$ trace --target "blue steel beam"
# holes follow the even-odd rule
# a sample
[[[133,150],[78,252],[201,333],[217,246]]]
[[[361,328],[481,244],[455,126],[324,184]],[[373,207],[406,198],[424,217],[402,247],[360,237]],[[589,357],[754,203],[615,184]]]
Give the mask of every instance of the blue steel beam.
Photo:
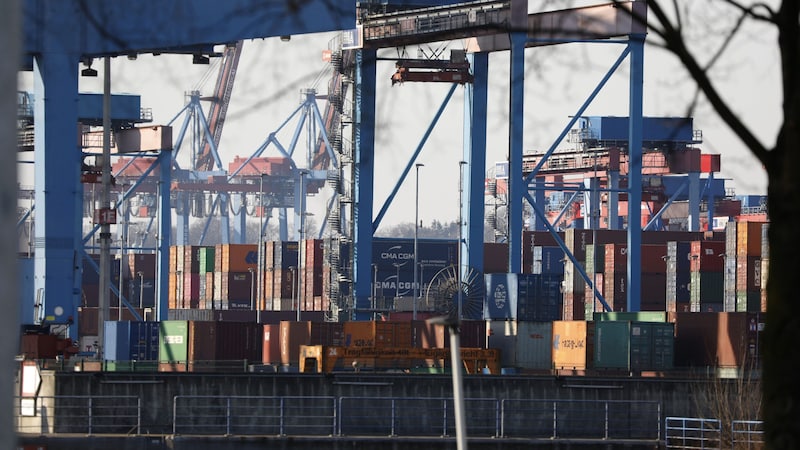
[[[527,38],[525,32],[513,32],[509,34],[511,39],[510,64],[510,96],[509,163],[509,184],[508,203],[509,255],[508,268],[510,273],[520,273],[522,261],[522,202],[524,191],[522,171],[524,124],[524,79],[525,63],[524,59],[525,45]]]
[[[410,170],[414,165],[418,156],[421,152],[430,135],[438,122],[452,96],[458,84],[453,84],[444,99],[425,132],[420,142],[413,153],[408,163],[402,172],[397,182],[381,208],[372,225],[373,233],[378,229],[379,225]]]
[[[134,2],[110,2],[102,0],[62,0],[58,1],[22,1],[24,42],[23,53],[27,55],[43,54],[53,52],[89,57],[124,55],[135,53],[185,53],[195,47],[204,47],[248,39],[343,30],[355,28],[356,2],[332,2],[328,0],[283,1],[241,0],[175,0],[168,2],[161,0],[141,0]]]
[[[358,50],[356,56],[355,111],[355,139],[354,148],[355,152],[354,179],[355,191],[354,228],[353,275],[354,288],[353,311],[352,318],[356,320],[367,320],[371,319],[370,306],[371,276],[373,226],[372,221],[373,205],[374,162],[376,79],[376,50],[365,50]]]
[[[656,222],[676,199],[681,195],[688,185],[689,183],[688,179],[682,183],[677,190],[676,190],[659,210],[658,212],[651,217],[651,219],[641,231],[648,231],[652,225]]]
[[[460,255],[462,255],[461,267],[472,268],[478,273],[483,273],[483,241],[485,205],[483,199],[485,190],[487,115],[488,87],[488,53],[473,53],[468,55],[474,82],[466,84],[464,115],[464,149],[462,159],[468,163],[469,173],[465,186],[464,211],[461,212],[461,217],[466,218],[466,224],[462,224],[461,235],[463,239]]]
[[[161,151],[158,157],[158,161],[161,168],[159,172],[157,212],[158,229],[156,239],[157,252],[156,257],[156,321],[168,320],[168,312],[169,264],[171,221],[170,197],[171,175],[171,151]]]
[[[564,251],[565,255],[571,262],[580,275],[592,289],[596,298],[600,301],[606,311],[611,311],[610,307],[607,303],[602,295],[595,286],[591,277],[589,277],[582,265],[568,248],[564,242],[559,236],[552,224],[550,224],[540,206],[534,202],[529,193],[525,192],[525,196],[531,204],[533,211],[546,227],[553,237],[557,245]]]
[[[625,47],[620,55],[595,88],[570,120],[545,154],[540,159],[536,166],[526,177],[526,183],[536,176],[545,162],[555,151],[557,147],[572,129],[577,121],[582,117],[584,112],[604,87],[616,70],[627,57],[630,52],[629,48]]]
[[[642,169],[643,79],[644,35],[631,35],[629,46],[631,53],[630,63],[629,126],[629,143],[628,147],[629,157],[628,188],[628,280],[627,304],[627,311],[638,312],[641,308],[641,211],[642,189]]]

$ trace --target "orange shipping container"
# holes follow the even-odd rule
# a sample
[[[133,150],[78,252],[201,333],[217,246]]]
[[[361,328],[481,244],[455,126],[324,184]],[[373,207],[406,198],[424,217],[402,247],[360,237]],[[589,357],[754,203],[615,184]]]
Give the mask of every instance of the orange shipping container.
[[[407,322],[367,321],[353,321],[344,323],[344,330],[345,346],[352,347],[411,347],[411,324]]]
[[[256,269],[258,264],[258,247],[254,244],[227,244],[217,246],[217,251],[221,251],[221,257],[220,261],[221,265],[218,270],[215,265],[215,271],[228,272],[248,272],[249,269]]]
[[[311,345],[311,322],[280,321],[280,350],[281,364],[286,365],[297,366],[299,362],[299,349],[301,345]]]
[[[553,346],[552,351],[553,367],[557,370],[585,370],[591,367],[593,347],[594,322],[578,321],[553,321],[552,338]]]

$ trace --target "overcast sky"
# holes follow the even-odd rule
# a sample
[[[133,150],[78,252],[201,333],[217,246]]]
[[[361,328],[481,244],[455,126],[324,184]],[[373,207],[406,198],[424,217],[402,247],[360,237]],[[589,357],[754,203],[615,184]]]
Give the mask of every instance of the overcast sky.
[[[220,147],[224,164],[239,156],[250,156],[300,103],[302,89],[315,88],[324,95],[330,74],[321,56],[336,33],[293,36],[288,43],[275,38],[245,42]],[[568,44],[526,51],[524,151],[547,149],[624,48],[614,44]],[[450,85],[413,83],[391,86],[394,62],[381,60],[377,67],[378,88],[376,145],[375,214],[380,209],[446,95]],[[775,37],[757,27],[748,27],[713,71],[722,93],[765,145],[772,147],[780,119],[780,72]],[[199,88],[203,94],[212,94],[217,72],[207,73],[210,66],[192,65],[190,56],[142,55],[134,62],[122,57],[112,59],[111,78],[112,93],[140,94],[142,106],[153,110],[154,124],[167,124],[185,104],[184,92]],[[462,151],[464,87],[459,87],[417,161],[426,164],[420,171],[420,217],[423,222],[457,220],[458,186],[457,178]],[[702,152],[722,154],[722,175],[737,194],[765,194],[767,180],[760,165],[702,100],[694,115],[694,127],[703,131]],[[695,90],[674,57],[650,45],[645,52],[644,115],[649,116],[684,116]],[[508,148],[508,51],[490,55],[489,125],[487,169],[491,170],[495,162],[506,159]],[[626,62],[587,111],[587,115],[627,116],[628,112],[628,71]],[[383,221],[383,226],[414,221],[414,174],[413,169]],[[81,92],[102,92],[102,62],[96,62],[99,78],[81,78]],[[464,43],[457,41],[448,44],[421,47],[428,54],[462,48]],[[20,89],[31,90],[30,74],[20,75]],[[397,58],[397,49],[383,49],[378,56]],[[29,184],[29,167],[21,169],[22,184]],[[406,47],[407,56],[418,57],[418,47]],[[713,45],[712,38],[701,40],[704,47]],[[319,208],[323,199],[316,199],[310,208]],[[278,156],[274,147],[263,156]],[[181,167],[189,167],[188,159],[184,159]],[[706,26],[705,35],[714,35]],[[288,145],[289,136],[281,140]]]

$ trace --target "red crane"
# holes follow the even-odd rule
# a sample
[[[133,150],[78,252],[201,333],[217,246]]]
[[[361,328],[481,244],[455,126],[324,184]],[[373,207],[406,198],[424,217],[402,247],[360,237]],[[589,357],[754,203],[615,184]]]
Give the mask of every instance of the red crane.
[[[202,100],[210,100],[211,104],[207,118],[210,133],[215,147],[219,145],[220,140],[231,96],[237,69],[244,41],[239,41],[234,44],[226,46],[222,58],[220,69],[213,96],[204,98]],[[213,170],[215,160],[211,145],[208,139],[204,139],[202,148],[196,159],[194,169],[198,171],[208,171]]]

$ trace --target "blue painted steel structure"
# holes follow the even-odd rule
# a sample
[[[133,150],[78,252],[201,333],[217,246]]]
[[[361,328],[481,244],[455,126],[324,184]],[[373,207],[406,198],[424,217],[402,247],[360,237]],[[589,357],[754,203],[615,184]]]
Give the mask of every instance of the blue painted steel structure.
[[[214,44],[254,38],[349,29],[354,26],[355,4],[332,4],[324,0],[313,0],[306,2],[271,2],[266,4],[253,0],[234,0],[223,2],[200,0],[167,2],[146,0],[133,3],[74,0],[28,1],[23,3],[24,41],[22,69],[32,68],[34,75],[34,95],[43,100],[34,104],[35,138],[35,202],[37,206],[35,273],[35,292],[47,323],[68,324],[70,337],[77,338],[77,307],[79,303],[81,231],[80,223],[82,195],[79,195],[80,152],[74,146],[77,141],[77,107],[79,62],[101,57],[151,52],[208,54]],[[159,222],[158,295],[160,299],[158,319],[166,317],[166,290],[169,225],[169,214],[163,214]],[[170,210],[168,189],[161,189],[159,213]],[[163,188],[169,186],[169,170],[162,170],[160,182]]]
[[[93,58],[143,52],[210,53],[213,44],[253,38],[354,28],[355,4],[335,4],[322,0],[303,2],[271,2],[266,6],[253,0],[233,0],[221,3],[210,0],[178,1],[166,4],[153,0],[130,3],[72,1],[25,2],[25,55],[33,61],[36,95],[47,100],[35,107],[36,123],[45,125],[36,129],[37,221],[36,288],[44,294],[44,312],[56,322],[73,322],[80,277],[79,266],[73,263],[80,244],[79,201],[73,193],[77,184],[78,151],[62,151],[63,142],[76,142],[76,108],[78,63]],[[512,1],[509,8],[491,11],[510,20],[491,32],[510,33],[510,48],[476,51],[472,59],[476,82],[468,96],[470,140],[465,140],[464,159],[470,166],[463,180],[468,201],[463,202],[462,253],[468,261],[467,266],[480,266],[476,241],[482,242],[483,202],[473,200],[483,195],[485,149],[486,99],[489,51],[511,49],[511,96],[509,134],[510,207],[509,211],[510,237],[509,268],[513,273],[521,270],[522,198],[536,205],[521,174],[524,101],[524,49],[529,46],[579,41],[592,42],[601,37],[551,36],[537,40],[536,30],[528,30],[527,1]],[[376,50],[365,46],[357,54],[354,192],[353,319],[368,319],[370,315],[360,312],[369,308],[373,221],[373,208]],[[642,88],[643,34],[611,33],[610,36],[626,35],[631,64],[629,145],[631,156],[629,204],[638,205],[630,210],[629,244],[629,310],[638,311],[639,275],[639,205],[641,198]],[[170,229],[169,208],[169,189],[159,189],[159,214],[158,319],[165,318],[168,239]],[[463,33],[458,28],[428,34],[428,39]],[[170,184],[170,170],[162,170],[159,182],[163,188]],[[161,167],[168,167],[169,152],[161,152]],[[472,2],[474,6],[485,7],[493,2]],[[459,18],[470,16],[462,9],[457,12]],[[384,35],[382,46],[389,46]]]

